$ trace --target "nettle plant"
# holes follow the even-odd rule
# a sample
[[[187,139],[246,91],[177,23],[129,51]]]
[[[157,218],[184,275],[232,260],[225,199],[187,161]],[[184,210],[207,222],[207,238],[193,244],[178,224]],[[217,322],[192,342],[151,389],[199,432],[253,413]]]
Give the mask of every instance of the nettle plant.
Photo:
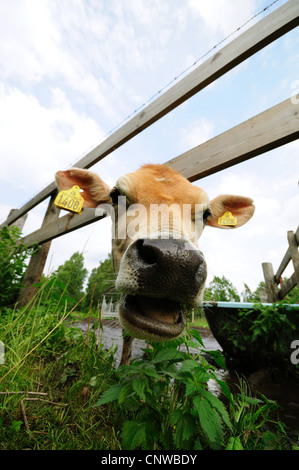
[[[208,382],[211,378],[217,381],[227,399],[231,401],[231,394],[225,382],[219,380],[216,374],[217,369],[208,362],[202,353],[209,353],[219,367],[225,368],[224,359],[219,351],[205,351],[200,335],[197,330],[190,330],[185,337],[177,339],[168,343],[154,343],[152,349],[145,349],[146,358],[139,358],[132,361],[130,365],[122,365],[116,371],[119,381],[102,394],[95,406],[100,406],[117,400],[118,405],[130,412],[132,418],[124,422],[121,435],[123,448],[128,450],[139,449],[202,449],[207,448],[218,449],[223,448],[225,432],[232,431],[232,424],[224,404],[208,390]],[[199,351],[197,355],[190,354],[189,348],[195,348]],[[184,346],[185,351],[179,349],[178,346]]]

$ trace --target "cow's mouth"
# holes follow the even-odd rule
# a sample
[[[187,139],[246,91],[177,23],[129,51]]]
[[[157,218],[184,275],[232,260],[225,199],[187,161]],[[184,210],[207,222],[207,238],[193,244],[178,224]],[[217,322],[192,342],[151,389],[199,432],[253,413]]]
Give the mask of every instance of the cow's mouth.
[[[164,341],[173,339],[181,334],[184,328],[183,308],[180,303],[168,299],[160,298],[154,298],[137,295],[124,295],[121,299],[119,307],[120,320],[123,326],[128,333],[138,338],[147,339],[157,341]]]

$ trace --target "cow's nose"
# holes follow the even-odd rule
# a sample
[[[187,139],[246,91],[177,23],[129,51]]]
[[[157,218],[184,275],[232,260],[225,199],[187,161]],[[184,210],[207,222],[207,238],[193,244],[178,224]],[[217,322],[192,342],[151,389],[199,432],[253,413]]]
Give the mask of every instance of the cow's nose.
[[[139,239],[130,246],[130,263],[137,276],[140,288],[143,295],[159,297],[167,297],[180,302],[185,301],[191,301],[196,297],[206,278],[206,264],[202,253],[195,249],[188,241],[172,239]]]

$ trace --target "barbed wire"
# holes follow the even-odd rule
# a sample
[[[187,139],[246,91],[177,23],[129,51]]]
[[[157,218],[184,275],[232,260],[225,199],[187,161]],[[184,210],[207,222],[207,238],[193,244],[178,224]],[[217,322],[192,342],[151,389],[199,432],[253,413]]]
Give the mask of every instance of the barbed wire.
[[[158,91],[155,93],[141,105],[137,108],[117,125],[108,132],[105,137],[107,137],[118,129],[130,119],[139,112],[161,94],[172,86],[177,80],[185,75],[192,69],[196,67],[199,62],[200,62],[211,53],[215,51],[218,47],[242,29],[249,23],[264,12],[268,10],[272,6],[282,0],[275,0],[270,4],[261,10],[254,15],[243,24],[236,29],[216,44],[201,56],[197,59],[189,66],[181,72],[176,76],[169,82]]]

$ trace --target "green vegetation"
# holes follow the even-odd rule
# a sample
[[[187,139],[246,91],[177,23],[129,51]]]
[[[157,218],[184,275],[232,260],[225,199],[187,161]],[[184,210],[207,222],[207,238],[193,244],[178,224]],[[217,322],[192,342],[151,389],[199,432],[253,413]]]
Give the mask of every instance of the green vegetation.
[[[235,314],[227,313],[225,317],[223,315],[221,326],[223,337],[230,341],[234,350],[234,357],[242,358],[243,363],[252,364],[258,359],[260,368],[271,365],[272,370],[278,369],[280,375],[298,376],[299,370],[299,365],[291,365],[289,355],[290,345],[299,330],[298,310],[296,311],[285,301],[274,303],[270,305],[263,305],[260,303],[253,304],[253,308],[249,309],[236,310]]]
[[[95,315],[91,307],[96,307],[107,287],[107,273],[111,273],[108,260],[104,261],[88,280],[89,294],[84,294],[83,284],[86,276],[82,255],[76,253],[48,279],[43,279],[35,296],[27,306],[19,309],[4,297],[0,309],[0,347],[5,347],[5,354],[0,356],[0,450],[34,449],[39,450],[62,450],[193,449],[295,449],[296,444],[290,441],[279,418],[277,405],[263,396],[253,397],[245,381],[240,380],[238,393],[232,393],[227,384],[218,378],[217,369],[225,367],[224,357],[217,351],[205,351],[200,335],[197,330],[188,330],[184,336],[175,341],[146,348],[144,357],[133,360],[130,365],[115,368],[115,347],[105,351],[95,332],[99,326],[98,319],[86,338],[75,325],[78,316]],[[11,276],[11,283],[21,284],[24,271],[24,257],[21,270],[16,269]],[[2,269],[7,272],[17,264],[18,250],[14,250],[9,262]],[[208,389],[211,380],[217,383],[223,398],[217,397]],[[2,234],[3,240],[8,235],[5,247],[13,240],[19,244],[13,230]],[[70,284],[76,279],[76,287]],[[108,289],[112,282],[109,277]]]
[[[134,360],[129,366],[114,368],[115,350],[105,351],[92,329],[89,333],[88,342],[80,330],[71,325],[76,317],[76,310],[66,310],[67,300],[63,291],[58,299],[54,282],[49,286],[49,281],[44,281],[31,304],[20,310],[3,308],[1,312],[0,336],[5,346],[5,362],[0,367],[0,449],[7,449],[170,449],[290,449],[293,445],[287,438],[282,424],[275,420],[275,432],[267,428],[272,411],[278,407],[264,397],[254,398],[243,392],[233,395],[225,383],[217,378],[217,367],[225,367],[222,355],[216,351],[207,353],[204,349],[199,333],[192,329],[182,338],[174,342],[157,345],[145,351],[146,357]],[[208,388],[208,382],[211,378],[217,382],[225,397],[225,403],[211,393]],[[206,359],[206,353],[213,359],[213,366]]]
[[[0,283],[1,287],[0,294],[0,306],[8,306],[13,305],[17,298],[18,293],[22,284],[22,280],[26,269],[26,259],[33,254],[36,248],[26,248],[21,239],[21,232],[16,226],[9,227],[4,225],[0,230]]]

